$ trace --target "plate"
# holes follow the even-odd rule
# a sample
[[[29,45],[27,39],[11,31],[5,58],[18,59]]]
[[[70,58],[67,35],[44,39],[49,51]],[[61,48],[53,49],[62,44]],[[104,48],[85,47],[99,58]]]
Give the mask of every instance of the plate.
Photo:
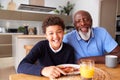
[[[80,65],[74,64],[60,64],[62,65],[58,65],[58,67],[70,67],[74,68],[75,71],[69,72],[68,71],[67,75],[73,75],[80,74],[79,67],[80,69]]]

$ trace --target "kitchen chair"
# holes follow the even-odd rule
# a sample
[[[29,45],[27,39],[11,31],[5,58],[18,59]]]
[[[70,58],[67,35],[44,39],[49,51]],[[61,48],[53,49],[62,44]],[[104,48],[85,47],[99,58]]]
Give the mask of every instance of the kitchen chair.
[[[33,45],[24,45],[24,49],[26,50],[26,56],[28,54],[31,49],[32,49]],[[39,64],[39,63],[38,59],[35,63],[35,64]]]
[[[24,49],[26,50],[26,54],[28,54],[31,49],[32,49],[33,45],[24,45]]]

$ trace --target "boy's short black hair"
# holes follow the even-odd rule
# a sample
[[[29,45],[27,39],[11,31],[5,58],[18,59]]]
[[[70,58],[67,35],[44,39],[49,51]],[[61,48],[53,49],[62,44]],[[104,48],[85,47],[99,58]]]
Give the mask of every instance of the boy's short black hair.
[[[62,27],[63,31],[65,27],[64,21],[59,17],[57,16],[50,16],[48,17],[44,20],[42,25],[43,33],[46,33],[46,27],[54,25],[58,25]]]

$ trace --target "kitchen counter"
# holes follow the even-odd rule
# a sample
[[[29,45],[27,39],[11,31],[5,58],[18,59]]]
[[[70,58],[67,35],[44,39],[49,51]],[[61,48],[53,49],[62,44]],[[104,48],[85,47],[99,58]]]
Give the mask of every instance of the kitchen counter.
[[[13,43],[12,50],[13,48],[12,52],[13,50],[13,54],[12,54],[14,58],[15,63],[14,61],[15,64],[14,64],[16,71],[17,69],[17,68],[21,60],[26,56],[26,52],[24,48],[25,45],[33,45],[33,46],[38,42],[42,40],[45,40],[46,39],[45,35],[13,35],[12,38],[12,45]]]
[[[18,35],[17,38],[22,39],[31,39],[35,38],[36,39],[41,38],[45,38],[45,35]]]
[[[0,33],[0,35],[22,35],[24,33]]]

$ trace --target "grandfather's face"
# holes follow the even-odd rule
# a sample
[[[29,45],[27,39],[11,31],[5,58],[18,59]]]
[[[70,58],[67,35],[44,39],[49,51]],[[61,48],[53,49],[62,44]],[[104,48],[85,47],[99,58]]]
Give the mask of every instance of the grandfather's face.
[[[74,22],[75,28],[79,31],[80,31],[85,34],[85,33],[89,32],[90,27],[91,29],[92,24],[92,20],[90,14],[84,11],[80,11],[76,13],[74,17]]]

